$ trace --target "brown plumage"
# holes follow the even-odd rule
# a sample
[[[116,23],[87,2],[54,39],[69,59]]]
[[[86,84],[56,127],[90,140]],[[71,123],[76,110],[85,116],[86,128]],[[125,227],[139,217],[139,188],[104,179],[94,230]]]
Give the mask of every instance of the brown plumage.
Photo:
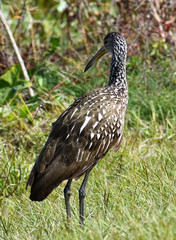
[[[128,100],[128,91],[126,79],[126,60],[127,48],[125,40],[119,33],[109,33],[104,40],[104,46],[98,52],[89,62],[86,67],[85,72],[99,58],[108,51],[112,54],[111,66],[109,83],[107,87],[94,90],[76,100],[53,124],[52,130],[45,145],[36,161],[28,180],[27,185],[31,185],[31,192],[30,199],[34,201],[43,201],[51,192],[55,188],[63,181],[69,179],[64,191],[68,219],[71,216],[69,199],[71,192],[71,182],[73,178],[78,178],[86,173],[84,180],[79,192],[80,202],[80,219],[82,224],[84,219],[84,205],[85,189],[90,171],[103,156],[113,147],[117,151],[120,146],[122,138],[125,113]]]

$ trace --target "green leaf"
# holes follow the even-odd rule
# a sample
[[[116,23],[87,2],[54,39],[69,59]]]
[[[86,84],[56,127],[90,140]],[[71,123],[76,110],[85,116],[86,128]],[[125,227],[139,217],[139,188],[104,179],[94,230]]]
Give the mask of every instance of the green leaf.
[[[13,85],[14,80],[18,78],[20,76],[21,70],[19,65],[16,65],[12,66],[10,70],[5,73],[5,74],[1,76],[0,81],[0,88],[3,88],[4,87]]]
[[[28,87],[32,85],[31,82],[24,80],[22,74],[21,69],[19,65],[13,65],[5,74],[1,76],[0,81],[0,105],[4,105],[5,104],[11,99],[12,99],[17,91]]]

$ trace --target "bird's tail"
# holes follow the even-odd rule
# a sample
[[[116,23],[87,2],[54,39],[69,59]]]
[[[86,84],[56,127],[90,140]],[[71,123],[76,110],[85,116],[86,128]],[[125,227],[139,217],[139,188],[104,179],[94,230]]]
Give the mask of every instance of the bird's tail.
[[[39,184],[33,184],[31,188],[30,200],[31,199],[33,201],[43,201],[53,190],[55,188],[58,186],[59,186],[60,183],[56,184],[58,185],[55,184],[54,186],[54,184],[49,186],[45,188],[44,187],[40,188],[40,186],[37,185]]]
[[[42,201],[52,192],[54,188],[58,187],[60,183],[64,180],[64,175],[60,173],[64,173],[65,171],[65,167],[60,166],[58,170],[61,170],[57,172],[56,170],[57,168],[51,164],[45,173],[38,173],[37,168],[37,163],[36,163],[33,168],[29,177],[27,184],[27,186],[29,185],[31,186],[31,190],[30,199],[33,201]]]

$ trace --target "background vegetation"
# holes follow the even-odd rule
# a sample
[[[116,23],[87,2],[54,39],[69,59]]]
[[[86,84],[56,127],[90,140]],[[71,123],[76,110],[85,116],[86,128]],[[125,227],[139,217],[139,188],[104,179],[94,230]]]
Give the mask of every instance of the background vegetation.
[[[1,1],[1,8],[14,36],[31,79],[32,84],[25,81],[5,30],[1,24],[0,33],[0,134],[0,238],[7,239],[176,239],[176,198],[175,194],[176,172],[175,164],[176,156],[176,94],[176,4],[174,0],[162,0],[140,1],[131,0],[115,1],[106,1],[26,0]],[[42,203],[30,202],[29,193],[25,188],[27,179],[34,162],[46,140],[51,127],[51,123],[78,97],[89,91],[106,85],[108,80],[110,56],[106,56],[88,73],[84,74],[83,69],[90,58],[101,46],[105,35],[111,31],[120,31],[127,40],[128,46],[127,76],[129,88],[129,103],[126,118],[123,143],[118,153],[109,152],[92,171],[88,184],[85,210],[86,218],[84,230],[79,227],[78,206],[78,189],[82,180],[72,183],[72,229],[67,229],[63,192],[64,183],[56,190]],[[31,84],[35,92],[35,97],[30,97],[27,89]]]

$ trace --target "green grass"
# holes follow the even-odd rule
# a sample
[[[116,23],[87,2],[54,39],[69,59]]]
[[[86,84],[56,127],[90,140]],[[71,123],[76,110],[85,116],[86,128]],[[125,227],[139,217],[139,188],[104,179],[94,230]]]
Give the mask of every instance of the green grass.
[[[176,115],[175,85],[176,81],[173,64],[170,60],[158,62],[151,67],[140,62],[135,66],[128,62],[129,103],[126,118],[123,142],[120,150],[115,154],[112,149],[97,165],[92,171],[87,187],[87,195],[85,201],[85,211],[86,219],[84,228],[79,227],[78,198],[78,192],[82,179],[73,182],[71,199],[72,211],[71,229],[67,229],[63,190],[65,183],[61,184],[44,202],[38,203],[29,201],[29,192],[25,188],[27,179],[34,162],[44,143],[51,128],[49,124],[55,120],[59,115],[75,98],[96,87],[102,86],[107,77],[107,66],[103,61],[101,64],[100,75],[97,75],[97,69],[93,67],[92,72],[83,75],[78,69],[70,78],[65,72],[60,72],[70,80],[52,93],[41,88],[36,89],[37,94],[36,98],[27,100],[25,106],[20,97],[16,96],[16,103],[7,105],[4,111],[0,129],[1,133],[0,154],[1,163],[0,168],[0,238],[5,239],[106,239],[139,239],[143,240],[154,239],[176,239],[176,197],[175,193],[176,173],[175,163],[176,157]],[[35,110],[42,100],[45,109]]]

